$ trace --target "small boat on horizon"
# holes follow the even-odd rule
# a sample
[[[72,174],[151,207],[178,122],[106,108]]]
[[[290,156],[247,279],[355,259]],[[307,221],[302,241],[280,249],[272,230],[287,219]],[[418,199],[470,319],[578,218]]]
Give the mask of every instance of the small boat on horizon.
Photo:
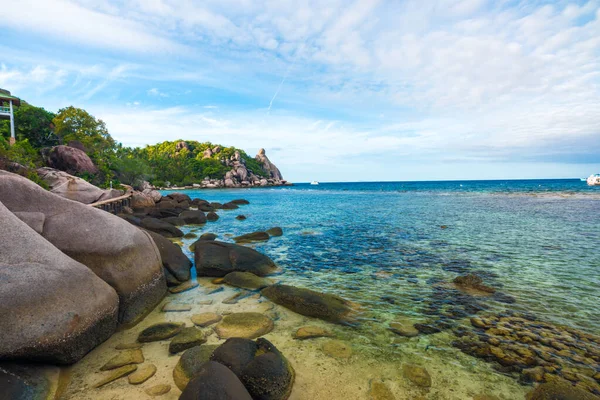
[[[317,181],[313,181],[309,184],[312,185],[319,185],[319,182]]]
[[[589,176],[586,181],[589,186],[600,186],[600,174],[593,174]]]

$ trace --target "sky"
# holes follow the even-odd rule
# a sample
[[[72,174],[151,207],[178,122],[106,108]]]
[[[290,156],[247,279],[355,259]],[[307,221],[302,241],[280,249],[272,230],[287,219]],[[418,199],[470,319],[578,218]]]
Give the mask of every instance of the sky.
[[[600,170],[600,1],[423,0],[264,0],[20,0],[3,3],[0,21],[0,86],[32,104],[54,111],[70,105],[83,108],[105,121],[113,138],[127,146],[139,146],[180,138],[237,146],[252,156],[262,147],[290,182],[480,179],[554,178],[585,177]]]

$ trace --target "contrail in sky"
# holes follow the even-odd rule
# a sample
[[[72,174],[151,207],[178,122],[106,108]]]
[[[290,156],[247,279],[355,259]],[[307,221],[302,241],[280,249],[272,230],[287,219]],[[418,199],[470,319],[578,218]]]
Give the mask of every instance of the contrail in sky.
[[[296,53],[296,57],[294,59],[292,63],[287,69],[279,85],[270,102],[267,110],[267,114],[269,115],[274,101],[281,89],[283,84],[284,83],[295,64],[298,58],[298,52],[299,52],[304,48],[304,44],[302,44],[302,45]]]

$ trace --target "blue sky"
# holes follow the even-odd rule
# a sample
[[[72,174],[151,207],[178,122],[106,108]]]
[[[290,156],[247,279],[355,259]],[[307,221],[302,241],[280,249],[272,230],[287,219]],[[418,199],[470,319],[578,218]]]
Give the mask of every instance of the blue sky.
[[[84,108],[105,121],[114,138],[126,145],[137,146],[182,138],[238,146],[253,154],[262,147],[290,181],[422,180],[583,177],[600,170],[600,0],[575,2],[483,0],[396,1],[360,0],[295,1],[205,0],[19,0],[4,4],[0,21],[0,86],[31,103],[55,111],[69,104]]]

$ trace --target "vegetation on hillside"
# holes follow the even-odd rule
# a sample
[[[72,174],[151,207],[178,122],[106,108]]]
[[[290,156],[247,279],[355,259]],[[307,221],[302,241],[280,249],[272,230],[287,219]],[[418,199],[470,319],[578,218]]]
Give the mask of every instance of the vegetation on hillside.
[[[52,146],[76,142],[84,147],[87,154],[98,168],[99,172],[93,175],[86,174],[81,177],[100,187],[108,187],[111,183],[116,186],[120,183],[135,185],[146,179],[156,186],[175,185],[189,185],[200,181],[207,177],[213,179],[222,179],[231,168],[225,165],[224,161],[231,158],[237,150],[249,170],[260,176],[266,176],[258,162],[242,150],[231,147],[219,146],[222,150],[208,158],[204,158],[204,152],[217,146],[209,142],[185,141],[185,146],[181,145],[182,140],[164,142],[142,148],[131,148],[123,146],[112,138],[104,122],[96,118],[84,110],[72,106],[61,109],[56,113],[22,102],[21,106],[15,108],[15,132],[17,141],[15,145],[9,147],[10,128],[9,121],[0,119],[0,160],[16,162],[28,168],[36,168],[44,165],[44,153]]]

